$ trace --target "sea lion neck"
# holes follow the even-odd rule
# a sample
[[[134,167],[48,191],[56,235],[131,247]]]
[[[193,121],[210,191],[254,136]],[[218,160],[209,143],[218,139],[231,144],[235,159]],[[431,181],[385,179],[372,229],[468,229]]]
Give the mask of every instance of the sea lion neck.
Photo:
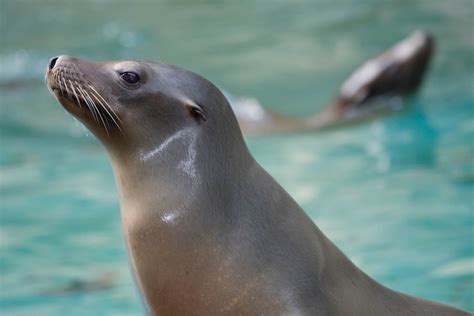
[[[248,150],[241,136],[235,134],[233,138],[224,137],[225,134],[212,135],[198,126],[185,128],[169,134],[164,137],[156,137],[148,142],[139,144],[133,151],[128,148],[125,152],[109,150],[117,184],[123,201],[134,201],[142,192],[156,191],[155,198],[168,208],[174,208],[186,201],[192,201],[197,193],[201,196],[217,191],[220,185],[230,179],[236,182],[242,170],[248,170],[255,162]],[[229,138],[227,141],[216,141],[215,137]]]

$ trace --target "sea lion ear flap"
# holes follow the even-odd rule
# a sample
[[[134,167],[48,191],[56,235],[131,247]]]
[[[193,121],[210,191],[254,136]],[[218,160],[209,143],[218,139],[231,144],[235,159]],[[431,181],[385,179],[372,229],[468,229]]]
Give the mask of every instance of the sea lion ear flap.
[[[186,104],[186,106],[190,114],[194,116],[195,118],[200,119],[203,121],[206,121],[207,119],[204,113],[204,112],[203,108],[199,105],[192,101],[187,101]]]

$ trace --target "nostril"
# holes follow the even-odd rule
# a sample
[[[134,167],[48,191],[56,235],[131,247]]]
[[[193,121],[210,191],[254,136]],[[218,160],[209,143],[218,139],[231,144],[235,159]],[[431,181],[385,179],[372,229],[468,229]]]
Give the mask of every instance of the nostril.
[[[50,59],[49,64],[49,68],[50,70],[54,68],[55,65],[58,58],[59,57],[54,57]]]

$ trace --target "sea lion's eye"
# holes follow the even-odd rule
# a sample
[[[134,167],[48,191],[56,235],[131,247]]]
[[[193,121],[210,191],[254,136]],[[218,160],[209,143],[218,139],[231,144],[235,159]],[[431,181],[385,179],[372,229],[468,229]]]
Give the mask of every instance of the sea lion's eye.
[[[202,107],[194,103],[188,103],[187,106],[189,111],[193,116],[202,120],[202,121],[206,121],[207,120],[206,116]]]
[[[120,74],[121,78],[126,82],[130,84],[136,84],[138,83],[140,79],[138,74],[133,72],[124,72]]]

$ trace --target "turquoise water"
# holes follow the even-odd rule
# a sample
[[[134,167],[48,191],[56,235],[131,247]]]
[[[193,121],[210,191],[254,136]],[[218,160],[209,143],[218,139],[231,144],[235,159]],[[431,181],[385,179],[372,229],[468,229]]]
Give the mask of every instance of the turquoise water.
[[[288,114],[303,115],[322,109],[335,93],[337,87],[355,66],[420,27],[431,30],[438,40],[438,51],[426,83],[418,98],[411,101],[409,110],[390,117],[362,125],[325,133],[284,135],[248,139],[249,147],[256,158],[295,198],[330,239],[367,273],[387,286],[414,295],[474,310],[474,250],[473,246],[474,182],[474,40],[473,36],[474,6],[471,1],[295,1],[291,4],[281,1],[139,1],[130,2],[110,1],[1,1],[0,24],[1,175],[0,180],[0,313],[6,315],[134,315],[141,313],[140,301],[129,274],[121,227],[115,184],[106,154],[97,141],[67,115],[48,92],[43,83],[44,70],[49,57],[64,53],[91,59],[159,59],[191,69],[205,76],[234,95],[253,97],[268,108]],[[71,282],[95,280],[108,272],[115,276],[110,288],[92,292],[84,291],[61,293]]]

